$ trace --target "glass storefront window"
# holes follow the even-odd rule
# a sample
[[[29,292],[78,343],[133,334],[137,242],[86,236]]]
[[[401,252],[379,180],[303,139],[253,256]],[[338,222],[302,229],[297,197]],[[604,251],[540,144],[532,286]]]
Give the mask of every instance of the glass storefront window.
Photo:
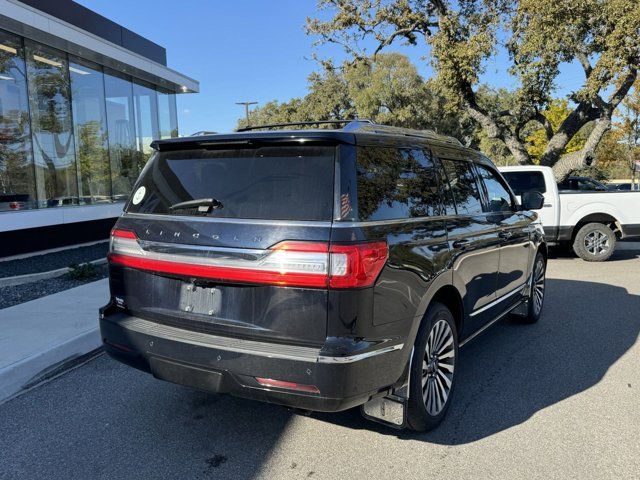
[[[155,89],[150,85],[148,86],[134,81],[133,87],[134,97],[134,106],[136,122],[137,142],[138,151],[141,155],[139,157],[139,169],[141,170],[146,162],[150,157],[152,153],[150,145],[153,140],[160,139],[158,121],[158,107],[156,93]]]
[[[159,89],[157,92],[158,104],[158,112],[160,132],[160,139],[178,138],[177,113],[175,94],[164,91]]]
[[[0,212],[5,211],[118,201],[127,199],[142,168],[153,153],[150,144],[154,139],[178,137],[176,96],[174,92],[19,36],[0,30]]]
[[[116,72],[104,68],[104,75],[109,151],[112,182],[113,198],[117,200],[126,199],[132,188],[139,173],[137,162],[136,140],[133,104],[133,89],[130,79]]]
[[[36,193],[32,152],[31,145],[26,72],[21,38],[0,31],[0,211],[28,209],[36,207]]]
[[[79,178],[79,196],[81,204],[90,204],[111,201],[111,185],[107,138],[106,111],[103,73],[98,65],[71,56],[69,66],[70,72],[73,121]]]
[[[31,125],[36,177],[38,205],[42,207],[51,207],[78,204],[78,189],[72,125],[68,63],[65,54],[25,39],[27,64],[27,73],[31,114]]]

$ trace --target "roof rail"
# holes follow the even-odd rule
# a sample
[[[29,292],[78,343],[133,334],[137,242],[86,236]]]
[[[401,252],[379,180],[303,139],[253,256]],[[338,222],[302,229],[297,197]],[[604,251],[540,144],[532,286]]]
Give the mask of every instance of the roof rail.
[[[236,129],[236,132],[241,132],[254,130],[279,128],[295,126],[301,126],[318,125],[329,124],[340,125],[345,124],[345,131],[349,125],[353,123],[359,124],[361,123],[374,125],[371,120],[363,119],[340,119],[336,120],[329,120],[311,121],[293,122],[270,124],[251,126],[244,127]]]
[[[431,130],[420,130],[377,124],[370,120],[366,119],[340,119],[336,120],[305,121],[251,126],[240,128],[235,131],[240,132],[265,129],[274,129],[299,126],[320,125],[343,125],[341,130],[345,132],[378,133],[378,134],[399,135],[410,137],[423,138],[442,142],[459,146],[464,146],[457,138],[439,134]]]
[[[436,133],[432,130],[420,130],[377,124],[370,122],[372,123],[351,126],[350,124],[345,127],[344,130],[348,130],[353,132],[374,133],[394,135],[402,135],[410,137],[415,137],[429,139],[460,146],[464,146],[457,138]]]

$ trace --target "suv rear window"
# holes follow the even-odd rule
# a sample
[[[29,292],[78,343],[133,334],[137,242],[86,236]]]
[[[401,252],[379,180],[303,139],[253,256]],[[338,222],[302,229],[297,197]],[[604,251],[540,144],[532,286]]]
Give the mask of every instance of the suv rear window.
[[[170,210],[171,205],[196,199],[213,198],[222,204],[221,208],[212,209],[206,216],[223,218],[293,220],[331,220],[333,211],[334,160],[335,148],[330,146],[281,146],[271,147],[219,150],[193,149],[176,151],[158,152],[145,169],[132,201],[128,205],[127,211],[133,213],[184,215],[198,215],[197,208]],[[138,192],[141,187],[145,187],[141,196]]]

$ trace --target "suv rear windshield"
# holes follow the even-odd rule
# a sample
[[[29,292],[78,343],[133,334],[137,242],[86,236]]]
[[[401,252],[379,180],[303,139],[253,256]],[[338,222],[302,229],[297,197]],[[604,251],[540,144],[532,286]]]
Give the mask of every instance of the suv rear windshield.
[[[133,213],[142,213],[184,215],[198,215],[198,207],[171,210],[170,207],[182,202],[200,199],[213,199],[223,205],[209,210],[206,215],[210,217],[252,219],[299,220],[331,220],[333,211],[334,162],[335,148],[330,146],[280,146],[272,147],[214,150],[199,149],[159,152],[145,170],[129,205],[127,211]]]

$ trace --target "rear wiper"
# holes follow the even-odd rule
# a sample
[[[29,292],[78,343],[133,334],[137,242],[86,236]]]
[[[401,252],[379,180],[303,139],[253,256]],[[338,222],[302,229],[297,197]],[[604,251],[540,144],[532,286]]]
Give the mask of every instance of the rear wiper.
[[[214,198],[200,198],[202,199],[197,199],[180,202],[170,206],[170,211],[197,208],[199,213],[207,213],[211,209],[219,209],[223,208],[223,204],[218,200]]]

